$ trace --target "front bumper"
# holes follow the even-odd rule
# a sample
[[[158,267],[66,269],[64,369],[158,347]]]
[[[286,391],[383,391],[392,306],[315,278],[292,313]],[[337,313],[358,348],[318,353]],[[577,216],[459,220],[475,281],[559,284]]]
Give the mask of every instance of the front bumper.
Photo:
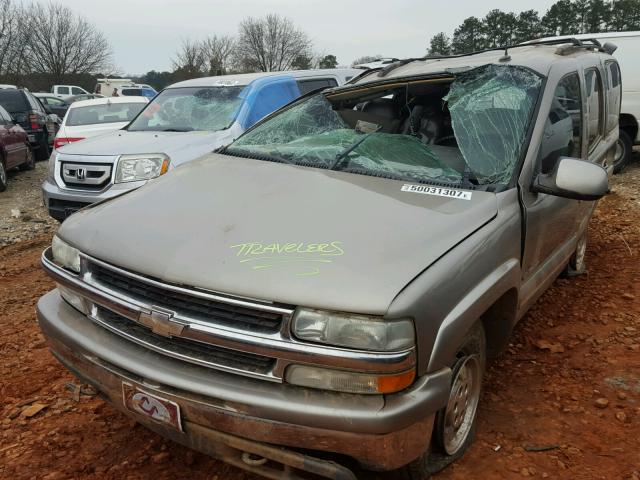
[[[146,181],[115,184],[109,184],[106,189],[99,191],[82,190],[61,188],[49,178],[42,183],[42,190],[45,207],[48,209],[49,215],[57,220],[61,221],[65,220],[68,216],[80,209],[97,202],[110,199],[132,190],[138,188],[146,183]]]
[[[117,336],[96,324],[62,300],[58,292],[54,290],[40,299],[37,308],[38,321],[54,355],[80,378],[96,387],[109,402],[154,430],[192,448],[217,456],[207,439],[223,432],[241,440],[250,438],[255,441],[296,448],[340,453],[355,458],[363,467],[379,470],[389,470],[401,467],[421,455],[429,443],[434,413],[446,403],[450,379],[450,369],[419,378],[411,388],[397,394],[384,396],[366,396],[336,393],[277,384],[217,371],[162,356]],[[172,431],[125,409],[122,400],[122,384],[123,380],[176,402],[181,407],[184,432]]]

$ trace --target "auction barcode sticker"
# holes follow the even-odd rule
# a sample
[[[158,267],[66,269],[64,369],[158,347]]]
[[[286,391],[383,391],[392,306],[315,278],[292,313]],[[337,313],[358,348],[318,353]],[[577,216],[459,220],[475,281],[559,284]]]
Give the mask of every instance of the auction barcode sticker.
[[[471,200],[472,192],[463,190],[422,185],[408,184],[404,184],[401,189],[401,191],[425,194],[459,199],[466,200]]]

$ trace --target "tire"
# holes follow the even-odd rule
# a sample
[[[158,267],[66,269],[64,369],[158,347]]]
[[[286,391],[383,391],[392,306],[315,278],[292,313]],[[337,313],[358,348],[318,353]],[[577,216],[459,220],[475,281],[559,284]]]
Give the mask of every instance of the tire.
[[[588,238],[587,230],[586,229],[577,242],[575,251],[574,251],[565,270],[565,276],[570,277],[582,275],[586,272],[586,264],[585,260]]]
[[[47,160],[49,157],[50,151],[49,153],[48,136],[46,130],[38,144],[38,147],[36,151],[36,161],[40,161]]]
[[[477,424],[477,408],[480,398],[483,376],[486,364],[486,342],[484,330],[481,322],[477,322],[467,334],[463,340],[452,366],[453,375],[448,404],[436,414],[430,445],[426,452],[419,458],[403,468],[404,477],[409,480],[423,480],[438,472],[456,460],[462,457],[474,440]]]
[[[4,160],[3,158],[0,158],[0,192],[2,192],[6,190],[8,181],[7,178],[7,173],[5,165]]]
[[[630,136],[623,130],[619,130],[619,138],[616,144],[616,150],[613,165],[613,171],[615,175],[622,172],[629,162],[631,158],[633,146]]]
[[[28,146],[26,152],[26,158],[24,163],[19,166],[19,169],[23,171],[29,170],[33,170],[35,167],[35,160],[33,152],[30,147],[31,146]]]

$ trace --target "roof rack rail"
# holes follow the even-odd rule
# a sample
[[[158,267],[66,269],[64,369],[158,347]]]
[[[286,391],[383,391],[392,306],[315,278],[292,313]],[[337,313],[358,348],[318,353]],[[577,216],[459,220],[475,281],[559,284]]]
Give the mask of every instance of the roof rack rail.
[[[388,65],[367,70],[367,74],[378,72],[378,77],[383,77],[387,75],[392,71],[414,61],[439,60],[443,59],[464,57],[482,53],[504,50],[507,57],[508,50],[530,46],[543,45],[563,45],[570,43],[569,47],[564,49],[560,48],[556,53],[560,55],[565,55],[571,50],[576,48],[593,49],[610,54],[618,47],[608,42],[603,45],[595,38],[578,39],[574,37],[567,37],[567,38],[543,40],[535,40],[518,44],[490,48],[466,53],[443,55],[429,55],[422,57],[401,59],[397,59]]]

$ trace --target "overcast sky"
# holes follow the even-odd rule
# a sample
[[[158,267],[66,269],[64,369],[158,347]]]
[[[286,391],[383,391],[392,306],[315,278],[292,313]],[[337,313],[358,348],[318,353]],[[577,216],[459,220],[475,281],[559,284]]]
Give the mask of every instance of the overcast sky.
[[[386,0],[137,0],[61,0],[63,4],[82,14],[104,32],[113,46],[115,63],[123,73],[141,74],[153,69],[159,71],[171,69],[171,59],[183,38],[200,39],[212,34],[235,34],[239,22],[246,16],[261,16],[272,12],[287,16],[311,37],[316,51],[336,55],[341,65],[349,65],[356,57],[378,54],[402,58],[424,55],[430,37],[441,30],[450,34],[468,15],[481,17],[494,8],[518,13],[523,10],[536,9],[543,14],[557,0]]]

